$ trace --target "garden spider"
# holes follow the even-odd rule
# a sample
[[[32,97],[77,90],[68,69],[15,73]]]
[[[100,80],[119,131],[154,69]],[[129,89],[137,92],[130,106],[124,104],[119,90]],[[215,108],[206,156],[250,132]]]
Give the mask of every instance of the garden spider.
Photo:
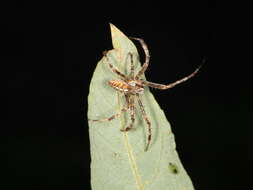
[[[147,81],[140,78],[145,72],[149,64],[150,56],[148,48],[146,44],[143,39],[137,38],[130,38],[139,41],[144,51],[145,55],[145,61],[143,65],[137,74],[138,75],[134,75],[134,71],[133,54],[129,52],[127,56],[130,56],[131,66],[130,73],[129,77],[119,71],[109,62],[108,58],[104,52],[104,55],[112,72],[116,73],[120,78],[120,80],[110,80],[108,83],[111,87],[120,92],[124,94],[126,101],[126,105],[117,113],[108,118],[103,119],[89,120],[92,121],[110,121],[120,116],[122,112],[130,111],[131,122],[125,129],[121,129],[122,133],[128,131],[132,128],[135,121],[135,99],[137,99],[143,117],[147,124],[148,128],[147,142],[144,151],[148,150],[151,140],[152,133],[151,130],[151,123],[146,113],[142,102],[140,98],[140,94],[143,94],[145,85],[150,87],[164,90],[167,89],[172,88],[177,85],[193,77],[199,70],[200,66],[191,74],[181,79],[167,85],[159,84]]]

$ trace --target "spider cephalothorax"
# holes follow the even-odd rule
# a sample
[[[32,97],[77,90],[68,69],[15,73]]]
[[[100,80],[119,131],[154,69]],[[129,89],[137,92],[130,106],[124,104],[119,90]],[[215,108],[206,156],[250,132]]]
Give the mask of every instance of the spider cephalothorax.
[[[132,128],[135,121],[135,100],[137,99],[138,104],[139,104],[142,115],[147,124],[148,128],[148,133],[147,142],[145,147],[145,151],[147,151],[150,145],[152,132],[151,131],[151,123],[145,111],[144,107],[140,98],[140,94],[144,94],[144,87],[147,86],[163,90],[166,89],[172,88],[177,85],[187,80],[195,75],[201,67],[198,67],[194,72],[187,76],[181,79],[167,85],[159,84],[140,79],[140,78],[145,72],[149,64],[150,55],[147,46],[143,40],[139,38],[131,38],[140,42],[145,53],[145,61],[139,72],[134,76],[134,70],[133,55],[130,51],[128,54],[130,56],[131,66],[130,72],[129,76],[127,76],[116,69],[109,61],[105,52],[104,55],[112,72],[116,73],[121,79],[115,80],[110,80],[108,83],[111,87],[120,92],[124,94],[126,100],[126,104],[124,106],[120,111],[120,112],[105,119],[101,119],[91,120],[89,121],[110,121],[120,116],[122,112],[130,111],[130,115],[131,121],[129,125],[124,129],[120,130],[125,132],[128,131]]]

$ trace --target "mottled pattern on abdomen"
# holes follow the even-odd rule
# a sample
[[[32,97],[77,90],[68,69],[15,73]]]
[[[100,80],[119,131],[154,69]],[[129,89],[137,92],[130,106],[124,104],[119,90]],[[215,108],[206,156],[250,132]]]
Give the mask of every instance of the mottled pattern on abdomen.
[[[126,82],[118,80],[110,80],[109,83],[109,85],[117,90],[125,92],[128,92],[130,88],[130,87]]]

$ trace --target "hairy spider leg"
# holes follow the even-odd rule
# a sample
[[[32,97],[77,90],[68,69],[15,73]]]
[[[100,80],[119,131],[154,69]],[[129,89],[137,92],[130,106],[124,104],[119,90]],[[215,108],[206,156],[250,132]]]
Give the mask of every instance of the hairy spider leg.
[[[133,54],[129,52],[128,55],[130,55],[131,66],[130,71],[130,78],[133,79],[134,79],[134,65],[133,58]]]
[[[153,88],[155,88],[163,90],[167,89],[172,88],[181,83],[186,81],[191,78],[195,75],[196,75],[200,68],[201,68],[201,64],[194,72],[187,76],[181,79],[167,85],[160,84],[147,81],[142,80],[144,81],[142,81],[144,84]]]
[[[151,140],[152,131],[151,130],[151,123],[147,116],[147,115],[141,100],[139,96],[139,94],[136,94],[138,102],[139,105],[142,113],[142,115],[146,122],[148,126],[148,134],[147,143],[145,148],[144,151],[147,151],[149,147]]]
[[[127,78],[126,75],[125,75],[122,73],[111,64],[107,55],[107,52],[105,52],[104,54],[103,52],[105,59],[106,59],[109,66],[112,71],[113,72],[120,76],[121,78],[126,79]]]
[[[132,129],[135,119],[135,107],[134,103],[135,97],[133,96],[129,96],[130,101],[129,104],[130,114],[131,122],[128,127],[124,128],[126,129],[121,129],[122,132],[125,132],[130,130],[131,129]]]
[[[125,94],[126,103],[125,104],[123,108],[116,114],[115,114],[108,118],[100,119],[94,119],[96,120],[89,119],[89,121],[98,122],[110,121],[120,116],[121,114],[122,113],[128,110],[129,110],[130,106],[130,102],[129,98],[130,99],[129,95]]]
[[[121,114],[122,113],[128,110],[129,109],[128,105],[126,106],[125,106],[117,113],[107,118],[101,119],[94,119],[96,120],[89,119],[89,121],[98,122],[110,121],[120,116]]]
[[[141,69],[136,76],[135,79],[139,79],[141,75],[142,76],[143,75],[149,65],[150,56],[148,48],[146,44],[143,39],[139,38],[132,37],[130,38],[138,41],[139,41],[144,51],[145,55],[145,61]]]

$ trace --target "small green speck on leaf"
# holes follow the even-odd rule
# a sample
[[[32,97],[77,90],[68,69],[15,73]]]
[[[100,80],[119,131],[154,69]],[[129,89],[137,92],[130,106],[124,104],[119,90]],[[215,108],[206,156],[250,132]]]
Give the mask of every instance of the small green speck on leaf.
[[[172,173],[177,174],[179,173],[178,167],[175,165],[177,164],[169,163],[169,169]]]

